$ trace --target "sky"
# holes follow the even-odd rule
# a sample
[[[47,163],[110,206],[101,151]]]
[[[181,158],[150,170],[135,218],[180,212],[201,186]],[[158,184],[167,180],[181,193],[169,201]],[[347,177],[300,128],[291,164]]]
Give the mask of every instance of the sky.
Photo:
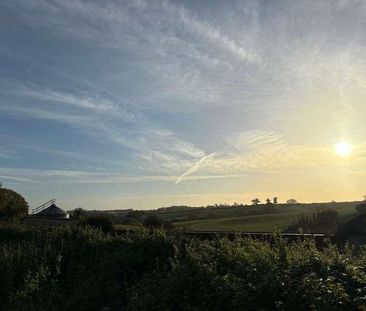
[[[167,1],[141,0],[127,1],[13,0],[0,2],[0,180],[3,186],[20,192],[33,208],[54,197],[63,209],[81,207],[88,209],[147,209],[173,205],[204,205],[218,203],[249,203],[254,196],[263,201],[276,195],[281,203],[292,197],[302,202],[360,200],[366,191],[366,2],[342,0],[274,1]],[[354,150],[349,157],[340,157],[334,150],[334,144],[347,140]]]

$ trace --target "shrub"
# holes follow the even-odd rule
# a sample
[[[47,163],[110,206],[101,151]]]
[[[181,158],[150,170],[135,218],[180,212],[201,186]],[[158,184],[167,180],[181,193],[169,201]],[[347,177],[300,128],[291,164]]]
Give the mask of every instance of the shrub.
[[[112,220],[108,217],[104,215],[92,215],[81,219],[80,222],[81,225],[88,226],[100,229],[105,233],[109,233],[113,232],[113,224]]]
[[[148,228],[160,228],[163,224],[161,220],[157,217],[152,215],[148,215],[143,221],[143,225]]]
[[[7,219],[23,217],[28,214],[28,204],[24,198],[18,193],[12,190],[0,187],[0,218],[9,218]]]

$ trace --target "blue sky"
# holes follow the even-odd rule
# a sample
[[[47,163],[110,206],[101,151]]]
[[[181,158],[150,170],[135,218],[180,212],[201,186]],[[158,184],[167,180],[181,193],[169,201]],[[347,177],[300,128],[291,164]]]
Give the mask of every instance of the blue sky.
[[[283,201],[293,196],[303,201],[347,200],[360,198],[365,191],[366,155],[365,149],[366,81],[366,4],[362,1],[81,1],[13,0],[0,2],[0,179],[4,186],[20,191],[33,207],[53,197],[66,209],[78,207],[103,209],[120,208],[153,208],[176,204],[203,205],[222,202],[250,202],[251,197],[279,196]],[[333,144],[345,139],[354,145],[354,154],[348,159],[341,159],[334,154]]]

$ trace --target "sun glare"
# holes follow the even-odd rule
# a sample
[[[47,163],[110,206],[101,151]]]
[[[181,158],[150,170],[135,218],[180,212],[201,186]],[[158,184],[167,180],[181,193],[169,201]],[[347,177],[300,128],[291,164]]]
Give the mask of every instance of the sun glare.
[[[342,142],[338,142],[335,146],[335,151],[338,156],[342,157],[346,157],[350,156],[353,150],[353,148],[351,144],[349,142],[345,141],[340,141]]]

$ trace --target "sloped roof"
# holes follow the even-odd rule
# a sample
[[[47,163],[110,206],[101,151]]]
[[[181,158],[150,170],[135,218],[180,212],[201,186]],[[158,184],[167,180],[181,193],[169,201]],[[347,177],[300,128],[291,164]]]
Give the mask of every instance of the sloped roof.
[[[60,208],[54,204],[52,204],[52,205],[36,214],[36,215],[43,216],[63,216],[68,214]]]

